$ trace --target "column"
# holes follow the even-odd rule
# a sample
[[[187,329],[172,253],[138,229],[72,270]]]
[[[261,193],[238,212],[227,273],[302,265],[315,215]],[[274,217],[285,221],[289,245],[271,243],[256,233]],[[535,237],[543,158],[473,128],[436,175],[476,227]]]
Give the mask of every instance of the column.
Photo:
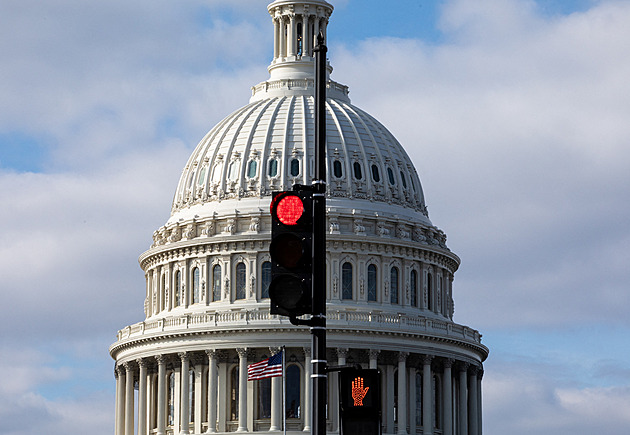
[[[137,359],[136,361],[139,367],[139,377],[138,400],[138,435],[147,435],[147,363],[142,359]]]
[[[477,372],[478,368],[476,366],[472,366],[470,371],[469,384],[470,382],[469,401],[469,435],[478,435],[478,414],[477,401],[478,397],[477,390],[478,385],[477,376]]]
[[[180,435],[188,435],[190,422],[189,410],[190,387],[189,382],[190,378],[189,371],[189,356],[187,352],[177,353],[181,360],[180,380],[181,388],[180,428]]]
[[[239,401],[238,405],[239,407],[239,414],[238,418],[239,420],[237,432],[247,432],[247,348],[238,348],[236,350],[239,356]]]
[[[157,435],[165,435],[166,417],[166,358],[162,355],[156,355],[156,359],[158,363],[158,368],[157,409]]]
[[[423,424],[423,435],[433,435],[433,399],[432,382],[431,363],[434,356],[428,355],[424,355],[422,358],[423,367],[422,386],[422,402]]]
[[[330,385],[332,388],[332,401],[328,404],[328,408],[332,417],[333,427],[333,431],[338,432],[340,431],[339,418],[340,420],[339,411],[339,390],[338,392],[339,372],[334,372],[329,375],[329,379],[333,373],[332,379],[330,379]],[[336,348],[337,352],[338,360],[337,362],[338,366],[342,366],[346,364],[346,360],[348,353],[348,348]]]
[[[289,14],[289,21],[288,44],[288,56],[295,58],[296,54],[297,30],[296,32],[297,23],[295,18],[295,14]]]
[[[380,350],[369,350],[369,368],[372,369],[377,369],[378,367],[378,357],[380,353]]]
[[[218,390],[217,399],[218,403],[217,407],[218,411],[218,425],[217,432],[226,432],[227,412],[228,403],[226,402],[228,398],[227,384],[228,380],[228,370],[227,363],[222,359],[218,366]]]
[[[274,29],[274,62],[279,56],[279,30],[280,26],[279,25],[278,18],[274,17],[273,19]]]
[[[283,16],[279,16],[279,29],[280,33],[279,46],[279,55],[282,61],[286,56],[287,50],[286,42],[287,44],[286,37],[286,26],[285,21]]]
[[[271,406],[270,413],[271,411],[270,431],[278,431],[282,430],[282,377],[276,377],[271,378]]]
[[[217,380],[218,376],[217,367],[217,359],[216,350],[205,350],[208,357],[208,363],[209,367],[208,374],[208,396],[207,400],[208,406],[208,426],[207,433],[216,433],[217,409]]]
[[[383,401],[382,408],[383,414],[383,418],[385,425],[385,433],[394,433],[394,418],[393,405],[395,400],[394,393],[394,366],[388,363],[385,367],[384,385],[382,397]]]
[[[452,371],[453,359],[446,359],[443,363],[443,406],[444,414],[443,435],[453,435],[453,411],[452,404],[453,406],[452,393]]]
[[[461,434],[468,434],[468,411],[467,406],[468,402],[467,397],[468,397],[467,386],[467,375],[468,363],[461,363],[459,370],[459,396],[458,400],[459,414],[459,426]]]
[[[126,361],[123,365],[124,365],[126,372],[126,380],[125,403],[125,435],[134,435],[134,376],[132,364]]]
[[[194,402],[195,403],[194,410],[194,428],[193,432],[196,434],[202,433],[202,425],[203,417],[202,413],[203,411],[202,406],[204,389],[203,380],[203,366],[200,362],[193,365],[194,373],[195,373]]]
[[[407,391],[406,360],[409,354],[406,352],[399,352],[398,357],[398,433],[400,435],[407,435]]]
[[[303,432],[311,432],[311,404],[312,400],[311,393],[311,386],[312,382],[311,377],[312,368],[311,359],[311,349],[312,348],[308,347],[303,348],[305,357],[304,362],[304,403],[302,407],[303,410],[304,426]]]
[[[310,41],[311,37],[310,30],[310,15],[304,13],[302,22],[303,44],[303,50],[302,57],[310,57],[312,52],[312,42]]]
[[[484,373],[484,369],[481,365],[478,372],[478,392],[477,390],[478,396],[477,398],[478,402],[478,434],[480,435],[483,433],[482,428],[483,428],[482,419],[482,393],[481,389],[482,387],[482,378]]]
[[[416,393],[416,368],[411,366],[408,370],[408,408],[409,434],[417,434],[417,429],[416,404],[417,400]]]
[[[313,46],[314,48],[317,44],[317,40],[320,30],[320,17],[316,16],[314,18],[314,37]]]
[[[115,429],[116,435],[124,435],[125,421],[124,417],[125,413],[125,383],[126,377],[125,373],[124,368],[119,365],[115,366],[116,386],[116,431]]]

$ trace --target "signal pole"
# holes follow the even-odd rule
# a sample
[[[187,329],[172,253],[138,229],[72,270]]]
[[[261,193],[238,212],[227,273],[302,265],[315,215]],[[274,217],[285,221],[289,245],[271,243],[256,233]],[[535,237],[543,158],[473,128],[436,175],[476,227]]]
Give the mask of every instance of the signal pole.
[[[325,236],[326,232],[325,198],[326,190],[326,115],[325,107],[326,101],[326,58],[327,48],[324,44],[324,35],[320,32],[317,38],[317,45],[314,49],[315,56],[315,175],[312,182],[313,190],[313,244],[312,315],[311,325],[312,345],[312,435],[326,435],[327,370],[326,349],[326,270],[325,266],[326,244]]]

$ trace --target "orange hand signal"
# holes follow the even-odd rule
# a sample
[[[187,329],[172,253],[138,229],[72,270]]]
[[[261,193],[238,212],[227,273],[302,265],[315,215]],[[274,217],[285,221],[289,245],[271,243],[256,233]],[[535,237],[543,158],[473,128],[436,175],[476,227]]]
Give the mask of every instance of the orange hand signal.
[[[370,387],[364,387],[364,381],[362,377],[357,377],[352,383],[352,397],[354,401],[354,407],[363,406],[363,400],[367,393]]]

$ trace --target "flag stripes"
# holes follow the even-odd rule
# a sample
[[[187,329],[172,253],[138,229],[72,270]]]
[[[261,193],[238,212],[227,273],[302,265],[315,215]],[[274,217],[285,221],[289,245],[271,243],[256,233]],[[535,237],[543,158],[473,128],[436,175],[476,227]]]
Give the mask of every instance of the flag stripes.
[[[282,357],[282,351],[269,358],[254,364],[248,365],[247,376],[248,374],[248,381],[280,376],[283,376]]]

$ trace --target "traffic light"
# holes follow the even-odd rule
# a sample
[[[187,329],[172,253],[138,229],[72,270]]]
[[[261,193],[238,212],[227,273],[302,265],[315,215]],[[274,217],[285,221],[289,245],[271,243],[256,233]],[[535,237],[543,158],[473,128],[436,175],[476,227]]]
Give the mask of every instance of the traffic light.
[[[270,247],[270,253],[272,261],[269,295],[271,300],[271,314],[295,317],[312,312],[312,242],[313,226],[312,191],[301,191],[294,191],[274,192],[271,205],[272,227],[272,237]]]
[[[340,417],[341,435],[351,435],[355,434],[370,435],[381,435],[381,406],[380,383],[380,371],[375,369],[345,368],[340,370],[339,379]]]

